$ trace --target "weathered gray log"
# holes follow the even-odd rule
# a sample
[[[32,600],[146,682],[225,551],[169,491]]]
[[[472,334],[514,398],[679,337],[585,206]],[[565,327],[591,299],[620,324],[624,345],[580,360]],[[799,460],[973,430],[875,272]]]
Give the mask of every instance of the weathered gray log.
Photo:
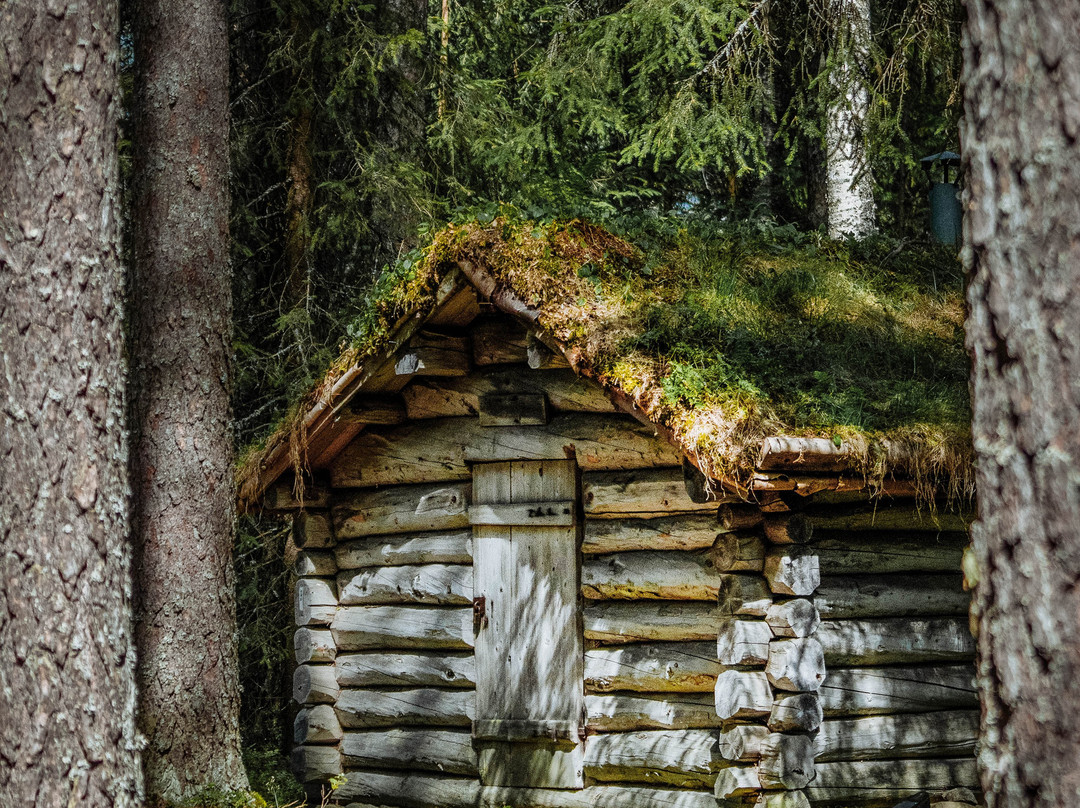
[[[714,604],[688,601],[650,601],[634,602],[602,601],[587,603],[584,610],[584,630],[586,639],[612,644],[652,641],[674,641],[715,640],[718,628],[725,619],[720,610]]]
[[[765,580],[758,574],[729,574],[724,576],[718,596],[721,612],[727,615],[741,615],[763,617],[773,602],[773,597]]]
[[[952,758],[973,755],[979,730],[979,711],[970,710],[912,714],[874,716],[851,719],[830,720],[823,723],[815,738],[816,757],[820,761],[843,760],[872,760],[906,758],[941,757]]]
[[[760,508],[754,505],[732,504],[721,504],[717,511],[717,521],[720,530],[729,532],[752,529],[763,523],[764,515]]]
[[[714,790],[714,795],[717,800],[730,800],[749,796],[761,790],[761,786],[756,766],[732,766],[723,768],[717,772]]]
[[[294,635],[294,647],[296,662],[300,664],[333,662],[336,655],[336,648],[330,630],[302,627],[297,629]]]
[[[825,677],[825,660],[821,643],[813,637],[792,639],[775,639],[770,643],[769,656],[765,670],[770,682],[776,689],[791,692],[816,692]]]
[[[672,694],[651,695],[586,695],[585,702],[588,728],[600,732],[615,732],[648,729],[681,729],[719,727],[721,721],[714,709],[713,698],[706,694]]]
[[[437,482],[469,479],[471,463],[565,458],[567,451],[574,451],[580,467],[593,470],[636,469],[671,465],[680,461],[680,453],[674,446],[656,436],[653,430],[626,416],[573,413],[556,415],[544,426],[503,427],[498,430],[480,426],[477,418],[449,418],[407,423],[398,427],[361,432],[332,462],[329,471],[334,487],[393,485],[411,482]]]
[[[696,503],[691,500],[685,489],[681,467],[601,473],[585,473],[582,477],[582,490],[584,509],[587,517],[600,518],[661,518],[677,513],[712,514],[716,512],[717,503]]]
[[[371,537],[339,544],[334,551],[338,567],[342,570],[362,568],[434,563],[453,564],[470,564],[472,560],[472,530],[461,530]]]
[[[333,552],[318,550],[307,550],[298,553],[294,567],[295,574],[300,577],[333,577],[337,571],[337,564]]]
[[[319,704],[301,709],[294,720],[294,743],[298,744],[313,743],[336,743],[342,739],[342,729],[333,708],[330,704]]]
[[[334,534],[332,529],[330,517],[327,513],[318,511],[303,511],[293,516],[292,533],[293,542],[297,548],[308,549],[330,548],[334,542]]]
[[[766,610],[765,621],[770,627],[774,636],[797,638],[810,636],[815,632],[820,622],[820,614],[812,601],[807,599],[796,599],[772,604]]]
[[[887,800],[895,801],[918,792],[944,790],[955,787],[978,788],[979,780],[974,756],[955,759],[829,762],[817,764],[815,781],[805,790],[811,802],[837,802],[866,800],[866,784],[874,784],[873,798],[881,803]]]
[[[471,648],[473,643],[472,612],[471,608],[410,606],[348,606],[340,608],[330,627],[339,651],[363,650],[380,648],[395,649],[399,648],[460,649]]]
[[[489,370],[464,377],[448,379],[419,379],[412,382],[401,392],[409,419],[429,419],[433,418],[476,415],[480,410],[480,398],[490,394],[530,394],[543,395],[554,410],[573,412],[615,412],[616,408],[598,385],[567,370],[553,370],[529,373],[518,370]]]
[[[376,395],[355,395],[349,401],[347,407],[347,417],[351,420],[367,425],[396,425],[404,422],[408,418],[401,398],[396,396]]]
[[[820,584],[820,559],[812,548],[796,546],[787,546],[770,550],[766,556],[763,573],[773,593],[801,597],[810,596]]]
[[[399,357],[395,365],[395,373],[400,376],[431,376],[442,377],[467,375],[471,365],[471,347],[468,338],[422,331],[411,340],[409,345]]]
[[[329,501],[329,488],[325,486],[312,484],[310,479],[304,487],[302,500],[296,497],[295,480],[291,475],[286,475],[281,481],[268,487],[263,496],[262,502],[263,508],[269,511],[290,511],[303,509],[307,510],[327,508]]]
[[[403,690],[342,689],[335,706],[341,726],[347,729],[415,725],[438,726],[470,726],[475,716],[475,694],[472,690],[425,688]]]
[[[823,621],[816,634],[825,652],[826,662],[830,665],[874,665],[904,663],[963,661],[973,659],[975,651],[975,642],[970,633],[967,618],[938,618],[930,619],[883,618],[879,619]]]
[[[884,540],[880,534],[833,534],[818,541],[812,546],[820,559],[820,567],[823,575],[849,575],[919,572],[956,572],[960,570],[963,549],[967,542],[966,534],[943,534],[937,537],[920,539],[902,538]]]
[[[824,576],[813,598],[823,620],[855,618],[948,615],[967,615],[972,595],[963,591],[961,574],[886,575],[874,576]]]
[[[333,585],[325,579],[307,578],[296,581],[294,618],[296,626],[329,625],[337,613],[338,604]]]
[[[428,686],[471,688],[475,686],[475,668],[473,655],[469,653],[393,652],[339,654],[335,662],[336,679],[341,687],[370,687],[389,686],[393,687]]]
[[[594,786],[572,791],[530,788],[482,787],[477,779],[419,774],[388,774],[368,770],[359,772],[335,793],[335,798],[344,802],[360,802],[379,805],[390,803],[403,808],[505,808],[509,805],[519,808],[640,808],[644,806],[659,808],[717,808],[712,793],[685,789],[661,789],[648,787]]]
[[[711,788],[715,778],[713,771],[716,734],[715,730],[691,729],[687,730],[655,730],[594,735],[590,737],[585,748],[585,775],[599,781],[622,782],[662,783],[684,787]]]
[[[743,666],[764,665],[768,659],[770,642],[772,638],[772,632],[768,624],[762,621],[732,619],[724,622],[719,629],[717,643],[717,658],[723,666]]]
[[[342,774],[342,764],[341,755],[337,746],[300,746],[294,747],[291,753],[291,769],[301,783],[320,781],[328,781],[330,777]]]
[[[498,364],[525,363],[527,359],[527,347],[529,335],[525,327],[515,320],[504,317],[478,319],[470,328],[473,350],[473,361],[479,366]]]
[[[318,704],[323,703],[330,704],[337,700],[340,690],[332,665],[313,665],[305,664],[296,666],[293,673],[293,698],[299,704]]]
[[[471,732],[462,730],[430,729],[395,729],[386,730],[349,731],[344,734],[341,744],[341,751],[346,766],[417,770],[476,776],[478,772],[478,760],[472,742]]]
[[[795,694],[781,694],[774,702],[767,723],[769,729],[778,732],[794,731],[813,732],[821,725],[823,718],[823,709],[818,693],[799,693]]]
[[[716,520],[710,515],[685,514],[675,516],[650,519],[587,519],[585,523],[582,553],[595,554],[645,550],[698,550],[712,548],[717,538]]]
[[[765,543],[761,536],[753,533],[731,533],[720,533],[709,553],[716,568],[722,571],[733,572],[762,572],[766,551]]]
[[[713,692],[717,676],[724,670],[714,657],[715,645],[709,642],[665,642],[589,649],[584,652],[585,688],[590,692],[629,691],[662,692]]]
[[[762,742],[760,748],[760,758],[757,765],[758,776],[762,787],[766,789],[776,789],[797,790],[806,786],[814,777],[814,743],[809,736],[800,734],[780,733],[770,733]]]
[[[933,512],[928,508],[917,509],[913,507],[879,507],[872,505],[859,505],[851,507],[809,507],[805,512],[816,530],[875,531],[895,530],[917,532],[966,534],[973,519],[973,515],[950,512],[939,509]]]
[[[488,393],[479,398],[479,424],[484,427],[546,425],[550,417],[546,395],[540,393]]]
[[[810,542],[813,536],[813,525],[803,514],[788,514],[786,515],[769,515],[764,520],[764,528],[765,538],[770,542],[777,545],[806,544]]]
[[[803,791],[783,791],[779,792],[765,792],[759,795],[753,808],[810,808],[810,802]]]
[[[761,755],[761,743],[771,733],[767,727],[755,724],[735,724],[719,730],[717,750],[720,757],[725,760],[733,762],[755,762]]]
[[[974,685],[974,666],[968,665],[867,668],[829,668],[827,679],[818,691],[826,716],[861,715],[974,708],[978,706],[977,692]]]
[[[338,540],[382,535],[468,528],[467,510],[471,497],[471,485],[467,483],[445,485],[419,485],[397,486],[385,489],[339,492],[332,510],[335,534]],[[343,559],[339,556],[339,565],[344,568]]]
[[[725,577],[714,565],[709,552],[665,551],[639,551],[587,557],[582,568],[582,594],[589,599],[651,599],[716,601]]]
[[[714,692],[714,706],[716,714],[722,721],[739,720],[749,720],[766,717],[771,712],[773,700],[772,688],[765,673],[760,671],[746,671],[728,670],[718,676]]]
[[[411,603],[450,605],[470,604],[472,600],[473,569],[469,565],[423,564],[392,567],[367,568],[356,571],[345,571],[337,576],[340,605]]]
[[[768,437],[763,440],[756,467],[765,470],[826,471],[837,472],[857,468],[858,458],[850,444],[841,443],[838,447],[830,438],[816,438],[782,437]]]

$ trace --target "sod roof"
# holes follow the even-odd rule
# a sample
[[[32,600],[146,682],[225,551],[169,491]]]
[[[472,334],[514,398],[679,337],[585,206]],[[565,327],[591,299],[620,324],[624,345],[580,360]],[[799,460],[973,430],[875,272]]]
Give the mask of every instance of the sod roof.
[[[833,455],[831,469],[862,477],[872,489],[886,481],[907,478],[927,498],[967,499],[974,492],[961,273],[954,255],[933,248],[882,242],[837,242],[787,229],[713,231],[702,235],[678,228],[642,248],[581,220],[540,224],[502,215],[488,222],[452,225],[435,235],[428,247],[407,257],[382,276],[351,327],[352,340],[326,374],[262,446],[246,454],[239,473],[241,505],[249,508],[283,472],[308,469],[314,439],[323,454],[348,442],[335,417],[358,391],[376,391],[388,362],[419,326],[442,315],[465,286],[526,325],[543,342],[564,355],[576,372],[599,383],[618,407],[653,425],[708,477],[748,497],[765,439],[777,436],[805,438]]]

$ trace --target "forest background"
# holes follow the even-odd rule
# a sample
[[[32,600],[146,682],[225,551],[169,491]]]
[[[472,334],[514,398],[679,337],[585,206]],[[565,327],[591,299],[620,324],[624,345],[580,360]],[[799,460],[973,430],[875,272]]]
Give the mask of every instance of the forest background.
[[[809,0],[780,4],[765,0],[622,0],[540,4],[518,0],[353,2],[349,0],[236,0],[230,4],[231,229],[236,361],[233,403],[237,448],[256,446],[357,331],[356,319],[384,280],[406,274],[431,235],[447,222],[510,216],[540,221],[581,217],[595,221],[647,250],[661,250],[686,237],[726,239],[744,249],[821,244],[831,229],[826,169],[830,119],[851,116],[857,169],[844,180],[872,191],[869,237],[882,255],[928,240],[927,175],[918,158],[958,146],[961,5],[955,0],[882,0],[872,3]],[[302,795],[285,774],[281,753],[289,744],[290,677],[289,534],[278,522],[246,517],[236,537],[237,603],[245,760],[253,789],[278,800]],[[122,77],[131,75],[131,35],[121,34]],[[123,32],[129,32],[135,3],[122,3]]]

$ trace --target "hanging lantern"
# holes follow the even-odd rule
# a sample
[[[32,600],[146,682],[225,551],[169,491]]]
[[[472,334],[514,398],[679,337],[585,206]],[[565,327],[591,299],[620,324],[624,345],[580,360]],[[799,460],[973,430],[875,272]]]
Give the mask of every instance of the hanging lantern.
[[[931,174],[930,201],[931,234],[935,241],[945,244],[959,245],[961,234],[962,210],[959,197],[960,189],[958,183],[949,181],[950,168],[960,166],[960,155],[950,151],[945,151],[924,157],[920,160],[926,167],[927,172]],[[943,172],[942,181],[934,181],[932,172],[935,166],[940,166]],[[959,170],[955,178],[959,180]]]

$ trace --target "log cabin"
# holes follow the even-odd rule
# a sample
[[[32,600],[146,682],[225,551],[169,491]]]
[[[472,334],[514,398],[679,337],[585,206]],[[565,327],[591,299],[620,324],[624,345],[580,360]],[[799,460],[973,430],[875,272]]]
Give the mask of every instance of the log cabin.
[[[339,804],[409,808],[535,808],[892,806],[918,792],[949,792],[954,806],[979,789],[974,755],[979,723],[972,639],[961,569],[969,521],[962,510],[938,508],[921,480],[899,468],[869,475],[858,446],[824,436],[757,434],[749,467],[725,472],[641,389],[603,377],[585,349],[546,319],[550,307],[480,260],[461,259],[434,275],[421,299],[395,311],[383,338],[347,355],[297,413],[241,470],[241,505],[291,516],[296,548],[294,769],[316,795],[334,775],[346,780],[330,797]],[[596,313],[565,297],[559,301],[566,322],[586,321]]]

